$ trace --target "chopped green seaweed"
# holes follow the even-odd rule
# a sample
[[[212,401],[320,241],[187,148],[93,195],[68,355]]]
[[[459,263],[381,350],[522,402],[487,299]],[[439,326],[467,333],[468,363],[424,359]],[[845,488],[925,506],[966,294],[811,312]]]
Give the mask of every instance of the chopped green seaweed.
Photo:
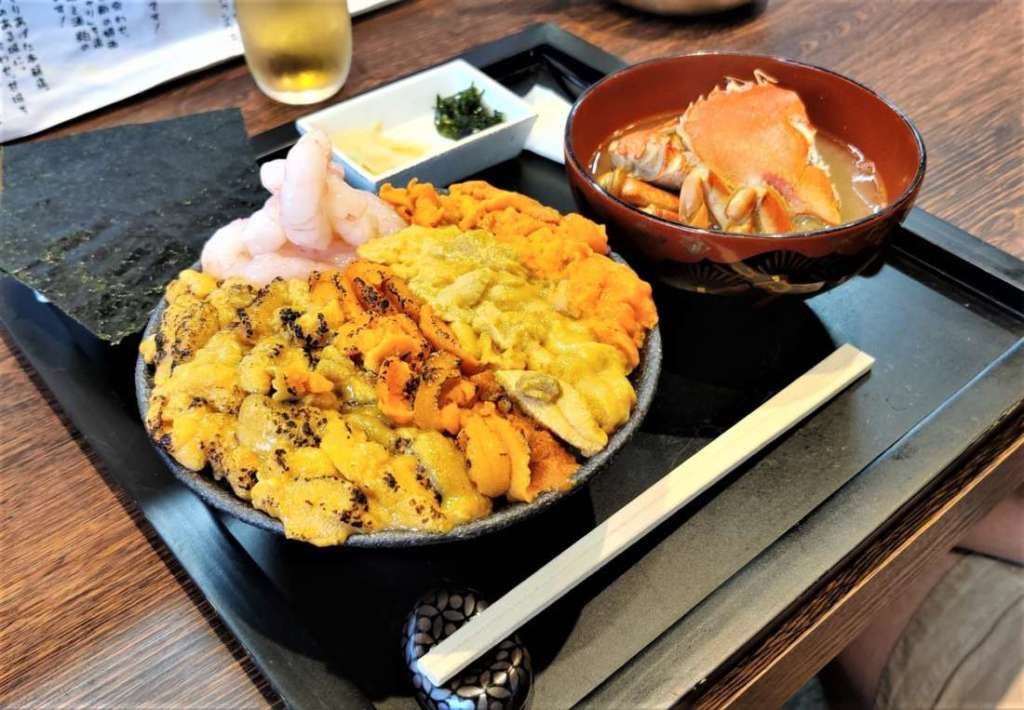
[[[469,88],[447,97],[437,96],[435,104],[435,127],[441,135],[454,140],[459,139],[502,122],[505,116],[499,111],[492,111],[485,106],[482,100],[483,92],[471,84]]]
[[[256,164],[239,111],[232,109],[147,124],[124,126],[49,141],[9,146],[2,153],[4,183],[0,196],[0,269],[41,293],[98,337],[115,343],[142,328],[168,282],[197,259],[204,241],[219,227],[254,211],[263,197]]]

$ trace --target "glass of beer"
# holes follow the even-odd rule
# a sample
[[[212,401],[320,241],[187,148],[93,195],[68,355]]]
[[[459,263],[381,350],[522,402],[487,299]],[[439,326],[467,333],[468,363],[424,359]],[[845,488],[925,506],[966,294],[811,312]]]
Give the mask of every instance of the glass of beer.
[[[269,97],[282,103],[299,105],[320,102],[335,94],[344,84],[350,69],[352,53],[351,21],[346,0],[235,0],[235,8],[248,66],[258,86]]]

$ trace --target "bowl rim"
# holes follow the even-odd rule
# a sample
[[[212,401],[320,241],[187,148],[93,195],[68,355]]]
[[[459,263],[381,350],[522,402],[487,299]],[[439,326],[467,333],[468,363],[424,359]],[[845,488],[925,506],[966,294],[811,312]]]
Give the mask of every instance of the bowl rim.
[[[711,237],[727,237],[751,240],[769,239],[783,241],[833,235],[858,226],[887,219],[899,210],[920,188],[926,171],[927,153],[922,135],[908,115],[885,96],[864,84],[832,69],[778,55],[716,50],[701,50],[654,58],[626,66],[601,78],[579,95],[571,108],[566,121],[563,139],[563,149],[573,168],[582,174],[586,182],[601,194],[645,219],[686,232]],[[687,225],[647,213],[607,191],[599,184],[589,168],[581,163],[571,140],[572,127],[579,109],[583,102],[606,82],[647,65],[671,62],[698,56],[747,57],[765,59],[825,73],[860,88],[876,98],[898,117],[910,130],[918,149],[919,157],[914,176],[907,188],[896,198],[891,200],[880,210],[855,220],[810,231],[761,234],[752,234],[720,231]]]
[[[660,377],[662,361],[662,342],[659,322],[647,332],[640,354],[640,363],[628,374],[637,397],[627,420],[611,434],[605,447],[593,456],[582,460],[572,478],[573,486],[565,490],[544,492],[528,503],[510,503],[486,516],[458,525],[444,533],[399,529],[386,529],[370,533],[352,534],[344,543],[330,547],[389,548],[416,547],[463,541],[494,533],[532,517],[583,489],[595,475],[604,470],[639,430],[652,404]],[[209,506],[258,528],[285,536],[283,522],[258,509],[249,501],[236,496],[223,480],[216,480],[207,466],[197,472],[184,467],[150,436],[147,429],[147,438],[174,477],[187,487]],[[145,429],[153,374],[139,352],[134,372],[136,404]],[[146,338],[156,333],[168,302],[162,293],[151,313],[142,337]],[[628,266],[626,260],[610,249],[607,257]],[[189,267],[199,270],[198,262]]]

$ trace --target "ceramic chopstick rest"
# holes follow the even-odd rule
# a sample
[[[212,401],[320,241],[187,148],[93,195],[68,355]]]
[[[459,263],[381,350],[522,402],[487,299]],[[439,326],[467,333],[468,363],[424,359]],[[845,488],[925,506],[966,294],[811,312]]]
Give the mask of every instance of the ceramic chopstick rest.
[[[456,676],[437,687],[418,669],[418,660],[432,648],[486,608],[487,604],[475,590],[457,587],[434,590],[420,598],[403,626],[403,650],[417,701],[425,710],[517,710],[526,706],[533,687],[533,675],[528,651],[517,635],[509,637]]]

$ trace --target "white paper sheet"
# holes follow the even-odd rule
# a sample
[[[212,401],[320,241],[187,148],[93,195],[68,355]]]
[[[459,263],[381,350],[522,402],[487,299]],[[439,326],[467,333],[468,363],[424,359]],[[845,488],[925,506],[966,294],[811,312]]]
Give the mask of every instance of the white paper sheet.
[[[525,144],[525,149],[558,163],[564,164],[564,155],[563,148],[565,128],[571,104],[560,95],[542,85],[535,85],[523,98],[538,112],[538,117]]]
[[[141,92],[166,81],[240,55],[243,50],[234,16],[232,0],[0,0],[0,143],[28,135]],[[350,0],[349,7],[354,16],[397,0]]]

